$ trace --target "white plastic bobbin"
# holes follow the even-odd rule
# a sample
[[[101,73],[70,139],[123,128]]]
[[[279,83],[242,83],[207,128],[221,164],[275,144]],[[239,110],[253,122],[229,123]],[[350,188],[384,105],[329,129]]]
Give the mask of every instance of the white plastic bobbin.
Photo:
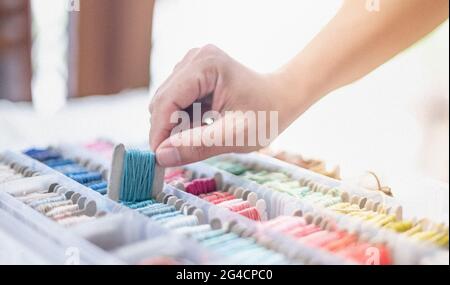
[[[156,197],[156,201],[161,203],[163,201],[165,194],[166,193],[163,192],[159,193]]]
[[[185,191],[185,187],[183,183],[179,182],[177,182],[172,186],[174,186],[180,190],[183,191]]]
[[[195,209],[192,213],[192,215],[196,216],[198,220],[199,224],[203,224],[206,223],[206,217],[203,211],[204,210],[199,209]]]
[[[223,184],[223,178],[221,173],[218,172],[214,174],[214,178],[216,185],[216,190],[220,190],[222,188]]]
[[[155,197],[160,193],[163,191],[164,183],[164,177],[165,169],[157,164],[156,162],[154,170],[154,176],[152,186],[152,196]]]
[[[390,212],[388,213],[393,214],[396,216],[397,220],[402,220],[403,216],[403,211],[402,206],[396,206],[398,207],[393,207],[390,211]]]
[[[167,203],[166,204],[170,206],[175,206],[176,201],[179,200],[176,196],[171,196],[167,201]]]
[[[176,201],[174,207],[175,205],[176,210],[181,210],[184,204],[185,206],[186,202],[184,200],[180,199]]]
[[[107,194],[109,198],[115,201],[119,201],[119,196],[121,183],[121,179],[123,171],[123,167],[125,152],[125,147],[122,143],[115,146],[113,154],[110,176]]]
[[[115,146],[113,154],[112,163],[110,174],[109,184],[107,194],[109,198],[115,201],[119,200],[122,175],[124,169],[123,168],[125,154],[126,150],[124,144],[119,144]],[[147,198],[156,198],[162,192],[164,184],[164,175],[165,169],[159,165],[160,164],[155,163],[154,171],[153,175],[154,175],[153,181],[151,186],[152,192],[152,197]]]
[[[95,201],[90,201],[86,203],[85,203],[83,208],[82,213],[83,214],[87,216],[92,216],[90,217],[96,216],[97,210],[97,206]]]
[[[297,209],[292,212],[292,216],[301,217],[303,216],[303,213],[301,209]]]
[[[222,227],[222,223],[220,219],[216,218],[215,218],[210,221],[210,225],[213,230],[221,229]]]
[[[243,195],[242,195],[245,190],[245,189],[241,187],[237,187],[236,189],[235,187],[235,190],[233,194],[238,198],[242,198]]]

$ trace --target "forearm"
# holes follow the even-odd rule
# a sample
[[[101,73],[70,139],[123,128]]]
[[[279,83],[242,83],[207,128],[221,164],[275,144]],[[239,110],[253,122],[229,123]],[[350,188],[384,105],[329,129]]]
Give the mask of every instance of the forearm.
[[[379,0],[379,11],[369,11],[366,7],[366,0],[346,0],[337,14],[330,22],[312,41],[309,45],[290,62],[280,70],[279,74],[281,74],[290,90],[294,90],[295,94],[289,94],[289,101],[293,100],[293,96],[304,96],[308,97],[306,101],[301,103],[299,108],[304,109],[331,91],[350,83],[364,76],[430,32],[448,18],[448,0]]]

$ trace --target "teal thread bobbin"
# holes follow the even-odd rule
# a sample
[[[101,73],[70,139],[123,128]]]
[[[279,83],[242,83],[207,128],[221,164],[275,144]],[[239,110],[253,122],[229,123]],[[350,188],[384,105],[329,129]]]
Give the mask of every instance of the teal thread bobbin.
[[[156,162],[154,153],[147,151],[142,151],[134,149],[130,149],[125,152],[124,162],[120,190],[119,199],[122,201],[138,202],[147,200],[151,197],[155,166]]]
[[[120,202],[128,206],[137,207],[133,204],[139,203],[141,205],[151,204],[151,202],[145,202],[157,196],[163,189],[164,168],[158,165],[156,161],[156,157],[154,153],[149,151],[134,149],[126,149],[123,144],[117,144],[114,149],[107,195],[111,199],[115,201]]]

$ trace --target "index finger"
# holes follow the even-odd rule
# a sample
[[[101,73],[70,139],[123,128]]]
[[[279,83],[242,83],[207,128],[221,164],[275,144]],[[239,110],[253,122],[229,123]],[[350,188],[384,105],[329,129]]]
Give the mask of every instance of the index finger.
[[[194,63],[179,70],[174,74],[168,80],[156,93],[152,101],[150,137],[150,147],[154,150],[166,139],[169,137],[172,130],[175,126],[175,124],[170,122],[170,117],[174,112],[183,110],[191,105],[197,100],[202,97],[201,82],[201,75]]]

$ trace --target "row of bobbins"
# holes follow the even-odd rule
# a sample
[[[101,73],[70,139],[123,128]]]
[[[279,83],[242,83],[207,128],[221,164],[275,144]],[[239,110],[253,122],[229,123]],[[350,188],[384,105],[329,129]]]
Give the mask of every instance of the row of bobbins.
[[[32,158],[37,160],[51,168],[61,173],[91,189],[103,195],[107,193],[107,169],[101,165],[93,162],[89,159],[76,157],[74,158],[67,158],[63,152],[56,148],[50,147],[42,149],[32,148],[25,151],[23,153]]]
[[[416,239],[433,243],[441,246],[448,247],[448,226],[442,223],[434,223],[427,219],[421,219],[415,218],[408,220],[403,219],[403,208],[399,205],[387,207],[381,201],[377,201],[356,195],[350,196],[344,191],[343,203],[333,205],[329,208],[337,213],[348,214],[352,216],[366,221],[380,228],[387,228],[396,232],[401,233]],[[309,187],[315,191],[325,193],[333,189],[324,185],[313,181],[309,179],[300,179],[300,184]]]
[[[327,227],[330,229],[341,229],[358,235],[363,241],[375,243],[381,245],[390,250],[390,255],[393,263],[398,264],[420,264],[425,257],[430,255],[430,253],[441,253],[445,251],[442,248],[436,247],[436,243],[431,241],[426,241],[427,244],[419,243],[415,240],[411,239],[411,236],[405,233],[397,234],[389,230],[383,228],[373,227],[373,224],[363,223],[357,220],[351,219],[344,215],[336,215],[332,212],[326,213],[313,213],[317,217],[321,217],[323,222],[328,221]],[[437,225],[433,226],[434,233],[448,241],[448,228],[443,229]],[[427,223],[427,219],[413,222],[421,226],[425,227],[426,224],[431,230],[431,225]]]
[[[104,180],[105,179],[106,180],[109,175],[109,171],[106,167],[101,164],[94,162],[88,158],[74,157],[74,161],[75,161],[82,166],[91,171],[95,171],[101,173]]]
[[[297,262],[288,258],[284,253],[272,249],[265,245],[262,239],[257,236],[242,236],[232,231],[232,226],[238,223],[233,221],[223,223],[220,218],[214,218],[207,224],[195,227],[181,229],[177,231],[200,243],[214,253],[222,257],[222,263],[225,260],[231,264],[249,264],[272,265],[295,264]]]
[[[200,209],[193,205],[173,195],[162,192],[161,192],[157,194],[156,200],[157,202],[173,206],[184,215],[193,215],[197,217],[199,224],[203,224],[207,222],[206,217],[202,209]]]
[[[341,202],[345,197],[346,193],[335,188],[325,192],[315,191],[309,187],[300,185],[299,181],[291,178],[288,174],[274,170],[268,170],[275,167],[260,166],[259,164],[248,162],[242,163],[241,165],[234,162],[219,162],[219,164],[213,165],[224,170],[241,177],[255,182],[271,190],[275,190],[278,192],[282,192],[298,198],[304,202],[316,206],[328,207],[329,206]]]
[[[209,177],[206,175],[196,173],[188,169],[175,169],[166,176],[166,182],[176,187],[181,190],[201,198],[219,207],[222,207],[242,215],[253,220],[262,221],[267,220],[266,202],[262,199],[258,199],[257,194],[251,191],[235,185],[227,184],[223,183],[223,176],[219,173],[215,173],[213,177]],[[201,186],[207,182],[206,188]],[[172,175],[176,172],[176,176]]]
[[[241,265],[250,264],[259,265],[272,265],[293,264],[291,260],[287,259],[285,255],[274,251],[266,247],[255,238],[242,237],[229,230],[229,223],[223,223],[218,219],[213,219],[208,223],[179,228],[173,230],[174,233],[182,237],[196,242],[199,246],[199,252],[196,251],[194,255],[190,254],[186,254],[186,246],[175,246],[168,252],[164,249],[170,241],[158,239],[154,239],[135,244],[129,245],[117,251],[118,255],[130,260],[133,264],[148,265],[163,264],[167,265],[186,264],[191,264],[192,260],[185,259],[189,255],[198,260],[193,264],[205,264],[215,263],[220,260],[220,264],[230,264]],[[182,251],[176,254],[177,248],[182,248]]]
[[[379,228],[387,228],[396,232],[405,234],[417,240],[428,241],[440,246],[448,247],[448,227],[444,225],[435,223],[431,226],[423,227],[424,222],[418,223],[414,220],[404,220],[402,216],[402,206],[387,207],[378,201],[373,201],[369,199],[355,195],[351,197],[345,192],[339,189],[326,187],[311,180],[301,179],[300,185],[307,187],[317,193],[328,193],[333,192],[333,194],[340,193],[341,201],[337,201],[333,204],[327,205],[327,208],[338,213],[348,215],[373,224]],[[255,170],[247,175],[251,180],[259,178],[255,176],[256,168],[267,172],[270,167],[262,167],[256,163],[243,162],[240,167]],[[280,173],[277,177],[281,177],[286,181],[288,176]],[[272,186],[270,182],[263,182],[262,186]],[[246,169],[239,172],[244,176],[246,175]],[[305,200],[300,194],[300,200]],[[227,164],[226,168],[231,168]]]
[[[402,220],[403,216],[403,208],[399,205],[387,207],[380,201],[374,201],[370,199],[356,195],[351,195],[347,192],[341,191],[342,202],[350,206],[358,209],[376,212],[382,214],[392,215],[398,220]],[[310,187],[313,191],[320,192],[326,194],[334,189],[323,184],[307,179],[302,178],[300,181],[300,185]],[[334,205],[330,208],[338,208],[339,205]]]
[[[300,246],[302,243],[290,238],[286,238],[286,235],[280,235],[280,233],[273,235],[273,230],[270,236],[265,229],[267,224],[275,220],[263,222],[255,227],[249,227],[235,221],[227,222],[223,223],[220,219],[216,218],[209,222],[213,228],[218,229],[223,228],[226,233],[232,233],[243,239],[248,239],[252,240],[271,251],[278,253],[284,257],[291,264],[325,264],[329,261],[323,259],[324,252],[320,249],[315,247],[306,248],[305,246]],[[295,218],[291,216],[286,216],[286,218]]]
[[[0,184],[8,182],[27,177],[39,176],[40,174],[39,172],[29,167],[21,165],[18,163],[11,161],[9,161],[4,158],[3,159],[0,155]]]
[[[391,251],[389,247],[384,243],[379,241],[379,236],[372,237],[349,230],[345,230],[337,225],[334,220],[321,214],[315,214],[309,213],[304,216],[280,216],[261,225],[259,229],[280,232],[296,241],[301,243],[309,248],[317,248],[335,256],[343,258],[346,262],[360,264],[369,264],[370,261],[374,264],[392,264]],[[379,260],[368,260],[367,254],[370,249],[376,249],[379,254]],[[273,246],[281,246],[277,241]]]
[[[336,212],[352,216],[376,226],[378,228],[391,230],[392,231],[409,237],[413,239],[431,243],[439,246],[448,247],[449,237],[449,227],[443,223],[435,223],[426,218],[418,219],[420,218],[415,217],[411,219],[404,219],[402,215],[402,206],[385,207],[381,202],[355,196],[351,199],[349,204],[335,205],[330,208],[332,210]]]
[[[98,210],[96,202],[87,198],[82,195],[56,183],[55,183],[46,188],[32,188],[25,190],[9,191],[9,194],[18,200],[45,216],[65,226],[70,226],[101,217],[107,214],[105,211]]]
[[[106,191],[107,187],[107,183],[106,181],[108,180],[109,170],[103,165],[95,162],[91,159],[87,157],[83,157],[71,155],[66,158],[72,160],[81,167],[93,173],[99,173],[100,175],[100,179],[102,180],[102,184],[104,184],[104,191]],[[58,148],[54,148],[54,150],[59,152],[62,156],[66,156],[64,152]],[[92,185],[84,185],[90,188],[91,188]],[[105,194],[105,192],[101,191],[100,190],[101,194]],[[92,189],[95,190],[98,192],[98,189]],[[67,174],[63,172],[63,174]]]

